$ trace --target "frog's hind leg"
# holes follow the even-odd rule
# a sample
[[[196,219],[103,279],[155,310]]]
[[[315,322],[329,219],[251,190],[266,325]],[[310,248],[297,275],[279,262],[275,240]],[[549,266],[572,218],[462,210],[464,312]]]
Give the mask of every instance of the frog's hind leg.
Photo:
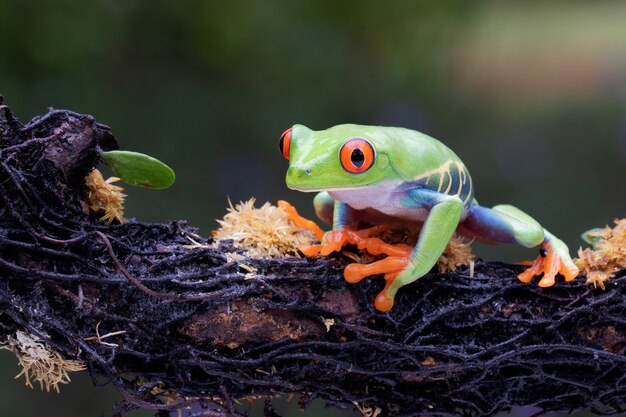
[[[521,245],[529,248],[537,246],[543,242],[544,238],[544,230],[538,222],[528,215],[513,206],[507,205],[500,205],[490,208],[477,205],[472,205],[467,217],[459,226],[458,230],[465,236],[471,239],[485,243],[494,244],[500,244],[504,243]]]
[[[541,245],[541,254],[532,264],[529,268],[517,276],[523,282],[528,282],[536,275],[544,274],[538,285],[544,287],[552,286],[558,273],[562,274],[568,282],[578,275],[579,271],[570,257],[568,248],[564,243],[542,227],[538,222],[525,213],[513,206],[507,205],[498,205],[491,209],[473,204],[467,217],[459,226],[459,232],[468,237],[481,242],[494,244],[505,243],[517,244],[527,247],[533,247]]]

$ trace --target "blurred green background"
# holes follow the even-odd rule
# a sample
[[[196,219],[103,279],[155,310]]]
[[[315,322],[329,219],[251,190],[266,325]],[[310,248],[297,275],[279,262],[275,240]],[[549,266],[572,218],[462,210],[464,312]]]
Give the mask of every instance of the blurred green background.
[[[612,1],[391,1],[162,1],[132,0],[60,1],[0,1],[0,92],[23,123],[51,106],[91,114],[111,127],[123,149],[146,152],[166,162],[177,172],[177,184],[164,192],[128,188],[127,216],[152,221],[186,219],[207,235],[216,225],[214,219],[222,216],[229,196],[234,202],[255,196],[260,203],[284,198],[294,203],[306,216],[313,216],[311,196],[286,189],[283,178],[287,164],[276,148],[279,134],[296,122],[317,130],[341,123],[396,125],[418,129],[444,141],[462,157],[472,174],[480,204],[511,203],[523,209],[577,250],[580,232],[626,214],[625,171],[626,149],[626,2]],[[18,370],[14,356],[0,351],[0,416],[85,416],[108,415],[117,396],[113,389],[96,390],[87,376],[80,376],[59,395],[31,391],[12,379]],[[483,247],[476,248],[482,258],[512,260],[534,257],[534,251]]]

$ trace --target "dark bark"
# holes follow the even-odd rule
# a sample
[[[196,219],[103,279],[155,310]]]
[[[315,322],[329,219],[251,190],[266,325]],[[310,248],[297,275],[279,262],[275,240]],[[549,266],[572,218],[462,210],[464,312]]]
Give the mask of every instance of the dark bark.
[[[113,382],[125,398],[120,410],[143,407],[165,410],[177,407],[150,392],[156,384],[187,397],[211,397],[212,410],[231,411],[234,398],[283,393],[303,393],[303,404],[318,396],[333,404],[350,405],[354,402],[382,408],[384,415],[490,415],[517,405],[535,405],[547,410],[568,410],[590,406],[605,414],[618,413],[626,402],[626,276],[623,271],[602,290],[594,290],[581,279],[547,289],[519,283],[515,277],[522,268],[507,264],[478,262],[474,278],[465,270],[447,274],[430,274],[402,290],[391,313],[382,315],[373,309],[372,300],[383,284],[378,278],[356,285],[345,284],[341,273],[348,260],[338,257],[314,259],[246,259],[244,263],[258,270],[252,279],[238,262],[227,262],[224,252],[235,251],[226,241],[214,249],[184,249],[195,230],[182,221],[156,225],[135,221],[109,227],[82,212],[83,176],[98,163],[98,150],[117,147],[108,127],[96,123],[92,117],[55,109],[23,126],[14,118],[6,106],[0,106],[0,338],[21,330],[40,336],[63,355],[85,361],[91,374]],[[99,333],[126,332],[106,340],[115,347],[91,340],[99,323]],[[328,331],[324,320],[335,319]]]

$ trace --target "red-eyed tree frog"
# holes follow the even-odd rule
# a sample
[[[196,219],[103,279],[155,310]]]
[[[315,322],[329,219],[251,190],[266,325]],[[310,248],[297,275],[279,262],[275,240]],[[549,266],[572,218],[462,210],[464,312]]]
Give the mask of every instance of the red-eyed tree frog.
[[[388,254],[386,258],[370,264],[352,264],[345,269],[344,276],[348,282],[357,282],[369,275],[385,274],[386,286],[376,298],[375,307],[380,311],[391,310],[397,290],[427,274],[435,264],[455,232],[474,240],[492,244],[516,244],[528,247],[540,246],[540,256],[518,278],[527,284],[535,275],[544,274],[538,285],[542,287],[552,286],[559,272],[569,282],[580,272],[571,259],[567,246],[528,215],[511,205],[500,205],[490,208],[479,205],[475,198],[472,179],[465,165],[454,152],[439,141],[420,132],[402,128],[343,124],[318,132],[301,125],[295,125],[282,134],[279,145],[282,155],[290,161],[286,177],[287,186],[295,190],[318,193],[314,199],[315,211],[319,218],[331,224],[333,229],[323,235],[321,244],[300,249],[308,256],[320,254],[327,255],[351,243],[374,254]],[[369,236],[374,231],[397,226],[422,227],[414,249],[404,245],[390,245]],[[293,209],[290,216],[302,222]]]

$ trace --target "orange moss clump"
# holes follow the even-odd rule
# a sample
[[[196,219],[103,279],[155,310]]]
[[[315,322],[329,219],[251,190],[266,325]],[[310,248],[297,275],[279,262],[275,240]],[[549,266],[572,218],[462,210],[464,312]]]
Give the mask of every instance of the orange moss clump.
[[[614,276],[616,272],[626,267],[626,219],[615,219],[615,227],[611,228],[607,226],[604,228],[588,232],[586,235],[594,241],[593,248],[579,249],[577,258],[573,261],[587,277],[587,283],[592,284],[596,287],[605,288],[605,282]]]
[[[86,214],[90,213],[103,214],[101,220],[110,225],[114,219],[120,223],[125,223],[124,210],[124,200],[126,195],[122,193],[125,188],[111,184],[121,179],[116,177],[111,177],[105,180],[99,170],[95,169],[85,177],[86,194],[83,203],[83,212]]]

